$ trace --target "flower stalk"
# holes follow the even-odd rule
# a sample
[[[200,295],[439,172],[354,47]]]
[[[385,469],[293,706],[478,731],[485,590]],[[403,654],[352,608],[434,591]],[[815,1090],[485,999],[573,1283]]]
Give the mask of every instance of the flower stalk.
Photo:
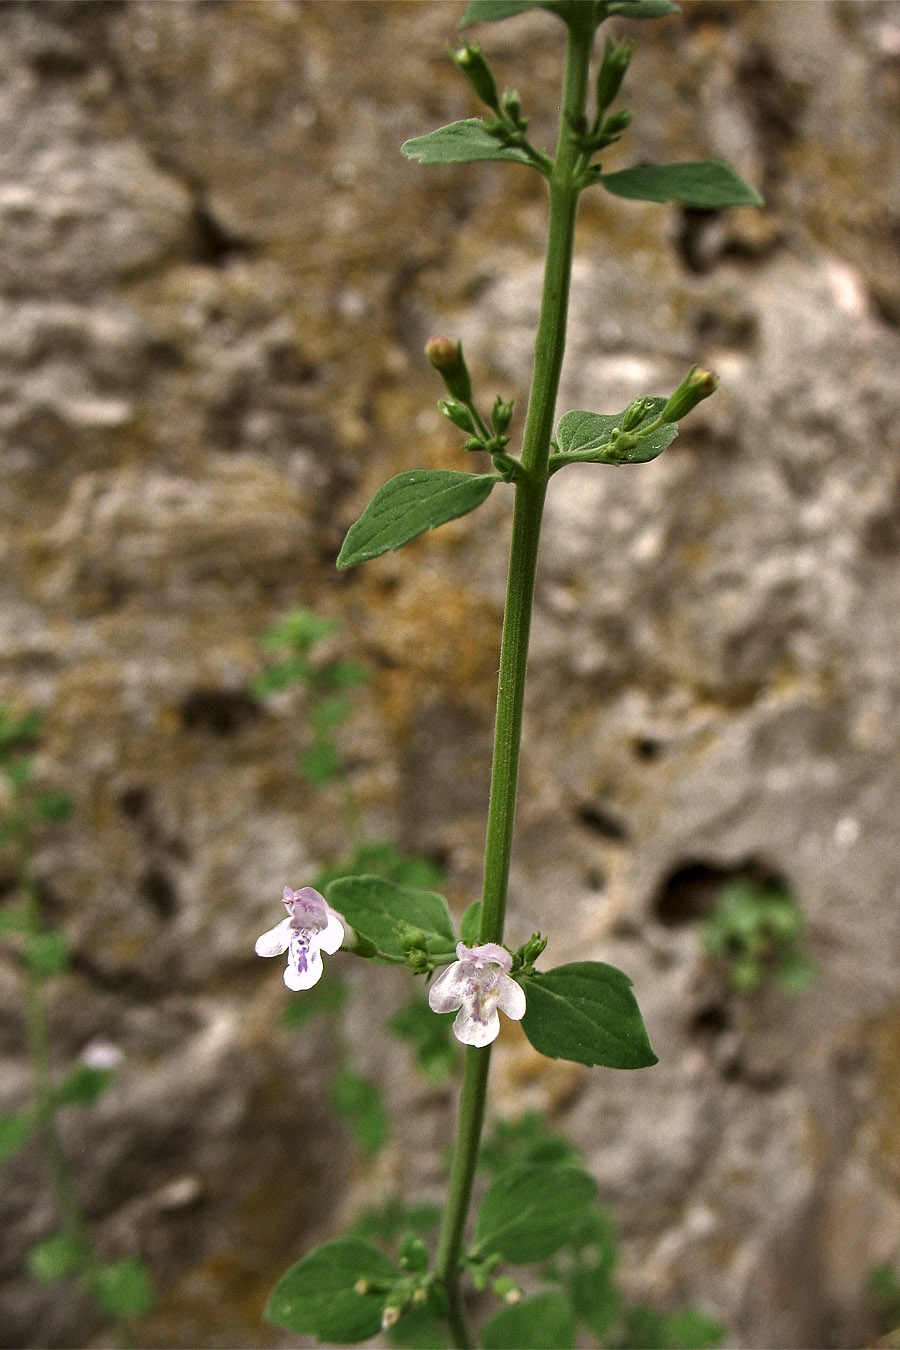
[[[556,155],[549,177],[549,220],[542,300],[535,346],[533,379],[525,426],[520,472],[515,481],[515,503],[500,662],[490,799],[486,837],[482,907],[478,943],[502,944],[514,826],[529,639],[542,514],[548,480],[551,436],[564,350],[579,190],[580,149],[574,128],[584,123],[595,20],[593,5],[575,5],[570,11],[562,112]],[[483,1122],[491,1047],[468,1046],[447,1199],[435,1268],[445,1290],[455,1344],[463,1348],[472,1344],[462,1306],[459,1287],[460,1256]]]

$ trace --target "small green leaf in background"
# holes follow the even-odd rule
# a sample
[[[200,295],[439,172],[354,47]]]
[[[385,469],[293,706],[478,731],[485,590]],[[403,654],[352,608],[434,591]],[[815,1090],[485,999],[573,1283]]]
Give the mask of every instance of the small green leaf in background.
[[[304,998],[292,1000],[286,1003],[281,1019],[281,1024],[287,1027],[296,1027],[317,1015],[337,1013],[342,1009],[349,996],[349,988],[346,982],[338,977],[332,977],[327,980],[323,980],[311,989],[305,992]]]
[[[264,633],[259,640],[260,647],[269,650],[276,650],[284,648],[296,648],[303,651],[337,632],[339,625],[336,620],[321,616],[310,610],[299,608],[292,611],[282,620]]]
[[[623,1069],[649,1067],[657,1062],[635,998],[631,991],[632,981],[620,970],[600,962],[576,962],[521,979],[526,996],[526,1011],[522,1021],[523,1030],[535,1049],[551,1058],[563,1058],[586,1064]]]
[[[69,955],[68,944],[65,937],[61,932],[47,932],[30,934],[26,941],[24,954],[26,963],[35,974],[45,977],[61,974],[68,967]]]
[[[0,1163],[5,1162],[19,1152],[26,1142],[34,1125],[34,1113],[28,1109],[0,1115]]]
[[[561,17],[565,17],[570,7],[571,0],[470,0],[459,23],[460,28],[478,22],[485,22],[502,20],[534,8],[542,8]]]
[[[38,795],[34,803],[34,814],[37,819],[50,823],[58,823],[67,818],[72,809],[73,801],[70,795],[61,791],[48,791]]]
[[[452,922],[446,901],[437,893],[405,887],[375,876],[341,878],[329,885],[327,893],[329,903],[359,934],[373,942],[384,955],[402,959],[401,925],[417,928],[424,934],[426,950],[453,952],[455,938]]]
[[[430,1081],[436,1083],[444,1081],[455,1068],[457,1060],[457,1043],[453,1037],[447,1019],[435,1016],[430,1009],[426,1000],[416,994],[385,1023],[391,1033],[408,1041],[415,1055],[417,1065]]]
[[[441,868],[430,859],[422,856],[405,854],[394,842],[387,840],[367,840],[360,843],[349,858],[328,865],[321,870],[311,884],[323,894],[332,882],[342,878],[372,875],[415,889],[430,890],[442,881],[444,874]]]
[[[645,1305],[639,1304],[625,1310],[623,1317],[623,1334],[610,1343],[617,1350],[707,1350],[720,1344],[726,1332],[720,1323],[698,1309],[686,1308],[670,1314],[658,1312]]]
[[[337,660],[327,663],[320,667],[316,673],[317,683],[324,687],[335,689],[345,689],[368,683],[370,676],[368,669],[360,663],[344,660]]]
[[[437,1229],[442,1217],[442,1210],[439,1205],[423,1202],[408,1204],[401,1198],[394,1197],[378,1205],[367,1207],[354,1221],[349,1230],[351,1235],[361,1238],[390,1243],[409,1231],[425,1236]]]
[[[54,1089],[54,1098],[58,1106],[74,1104],[88,1106],[95,1104],[106,1090],[115,1075],[113,1069],[101,1068],[86,1064],[78,1064]]]
[[[9,905],[0,910],[0,936],[11,933],[19,933],[28,932],[31,927],[31,920],[27,910],[23,905]]]
[[[473,1255],[484,1256],[498,1255],[511,1262],[522,1263],[543,1260],[551,1255],[570,1239],[572,1230],[596,1196],[597,1184],[590,1175],[572,1166],[526,1165],[510,1167],[494,1181],[482,1200],[476,1224]]]
[[[519,1350],[570,1350],[575,1344],[575,1320],[571,1305],[563,1293],[555,1291],[540,1294],[502,1309],[487,1321],[482,1329],[481,1344],[485,1350],[508,1350],[511,1346]]]
[[[323,740],[316,743],[297,757],[297,763],[305,777],[313,786],[322,786],[332,781],[339,774],[341,767],[340,756],[336,746],[332,742]]]
[[[613,1280],[617,1256],[616,1238],[611,1218],[601,1207],[592,1207],[573,1232],[570,1244],[573,1255],[561,1278],[568,1289],[577,1317],[584,1322],[598,1338],[605,1336],[620,1315],[621,1300]]]
[[[490,1133],[485,1139],[479,1152],[479,1165],[496,1176],[502,1171],[514,1164],[578,1165],[581,1159],[574,1147],[562,1136],[549,1130],[542,1114],[535,1110],[529,1110],[510,1120],[495,1119]]]
[[[262,698],[272,693],[280,692],[294,684],[304,682],[310,674],[310,664],[306,656],[298,656],[268,667],[250,683],[250,691],[256,698]]]
[[[347,1119],[360,1146],[369,1156],[378,1153],[386,1144],[389,1134],[389,1121],[383,1105],[383,1095],[379,1087],[369,1079],[345,1066],[336,1074],[331,1087],[332,1104],[335,1111]]]
[[[84,1246],[75,1235],[69,1232],[60,1232],[49,1236],[31,1247],[27,1254],[26,1262],[29,1272],[38,1282],[46,1284],[51,1283],[83,1265],[85,1256]]]
[[[478,900],[469,905],[463,915],[460,922],[460,936],[463,943],[470,947],[477,944],[479,934],[482,902]]]
[[[153,1307],[153,1292],[147,1268],[143,1263],[132,1258],[125,1258],[105,1265],[92,1277],[91,1287],[101,1305],[110,1316],[115,1317],[144,1316]]]
[[[350,527],[337,561],[337,568],[344,569],[374,558],[390,550],[396,550],[424,532],[470,512],[486,499],[499,479],[494,475],[482,475],[440,470],[415,470],[402,473],[391,479],[377,491],[361,517]]]
[[[342,1237],[326,1243],[315,1249],[283,1275],[271,1293],[265,1311],[266,1320],[291,1332],[316,1336],[323,1341],[352,1343],[368,1339],[380,1330],[382,1313],[386,1300],[385,1293],[358,1292],[360,1281],[369,1281],[388,1286],[400,1278],[401,1273],[396,1265],[370,1244],[355,1237]]]
[[[352,713],[352,704],[346,697],[335,696],[319,699],[310,706],[307,714],[309,723],[315,732],[323,736],[338,727]]]
[[[44,719],[42,714],[34,709],[19,718],[9,718],[7,705],[0,704],[0,762],[4,758],[9,749],[24,741],[32,741],[40,734]]]
[[[600,182],[610,192],[620,197],[662,203],[673,201],[698,209],[717,209],[744,205],[763,206],[763,199],[727,163],[716,160],[664,165],[644,165],[599,176]]]
[[[606,0],[605,8],[607,15],[635,19],[651,19],[665,17],[671,14],[680,13],[680,7],[671,0]]]
[[[424,164],[446,164],[497,160],[515,162],[535,167],[533,159],[521,146],[509,145],[490,133],[480,117],[455,122],[403,143],[401,150],[405,158]]]
[[[634,446],[624,451],[616,448],[615,433],[622,429],[622,424],[629,410],[610,415],[574,410],[563,415],[557,427],[556,436],[561,456],[571,456],[575,462],[594,462],[616,464],[649,462],[663,452],[677,435],[677,425],[670,423],[664,424],[638,440]],[[633,430],[639,433],[641,425],[652,421],[662,412],[667,400],[660,398],[646,399],[646,412]]]

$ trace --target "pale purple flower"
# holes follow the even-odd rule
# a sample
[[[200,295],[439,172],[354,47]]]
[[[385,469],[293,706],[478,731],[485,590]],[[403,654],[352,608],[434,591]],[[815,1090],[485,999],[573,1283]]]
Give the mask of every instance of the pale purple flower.
[[[459,942],[456,949],[458,959],[441,973],[431,986],[428,1002],[434,1012],[444,1013],[459,1009],[453,1024],[453,1031],[458,1040],[466,1044],[482,1047],[492,1042],[499,1033],[498,1006],[511,1019],[520,1020],[525,1013],[526,1003],[524,991],[510,976],[512,958],[504,948],[493,942],[470,948]]]
[[[340,948],[345,936],[344,928],[339,918],[317,891],[308,886],[295,891],[285,886],[282,898],[289,915],[272,929],[262,935],[255,944],[256,955],[267,957],[279,956],[288,950],[288,961],[284,976],[285,983],[290,990],[298,991],[310,988],[318,982],[323,972],[321,953],[333,954]]]

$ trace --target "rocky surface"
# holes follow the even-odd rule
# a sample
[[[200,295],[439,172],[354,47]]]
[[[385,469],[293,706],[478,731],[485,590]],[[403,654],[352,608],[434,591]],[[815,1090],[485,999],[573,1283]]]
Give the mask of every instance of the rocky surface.
[[[505,495],[420,543],[347,575],[332,568],[343,531],[388,474],[421,464],[465,467],[420,349],[433,330],[462,335],[481,389],[524,401],[542,264],[542,185],[515,165],[422,170],[397,155],[402,139],[475,110],[445,53],[460,7],[443,3],[56,3],[0,11],[0,409],[2,538],[0,696],[46,712],[42,772],[75,796],[74,815],[42,839],[37,866],[47,914],[71,939],[74,969],[52,985],[53,1046],[62,1066],[99,1035],[121,1047],[126,1064],[100,1106],[64,1120],[87,1209],[109,1254],[137,1249],[152,1266],[160,1298],[139,1339],[156,1346],[288,1344],[259,1320],[267,1289],[291,1258],[336,1228],[367,1193],[437,1193],[450,1090],[426,1088],[378,1024],[405,996],[405,986],[341,957],[357,990],[345,1028],[398,1111],[394,1140],[376,1164],[362,1160],[325,1101],[336,1033],[321,1021],[287,1032],[281,979],[251,954],[286,881],[297,885],[346,846],[335,798],[307,791],[294,772],[298,703],[250,700],[259,633],[299,603],[342,620],[341,650],[375,670],[344,741],[369,828],[442,861],[457,911],[477,893],[508,520]],[[619,963],[633,978],[661,1065],[622,1075],[540,1060],[513,1027],[495,1057],[498,1112],[540,1104],[583,1148],[622,1232],[627,1290],[662,1307],[694,1302],[721,1317],[735,1346],[855,1345],[871,1334],[864,1289],[871,1266],[900,1260],[900,935],[896,804],[900,790],[900,443],[900,3],[686,3],[682,18],[644,26],[626,91],[636,122],[610,168],[648,158],[726,157],[766,194],[767,209],[713,216],[598,198],[584,201],[561,408],[619,409],[640,392],[667,392],[695,359],[718,370],[722,387],[659,461],[632,469],[570,468],[552,480],[543,548],[511,903],[510,938],[548,930],[550,961],[587,957]],[[806,994],[737,996],[704,958],[698,928],[725,878],[775,875],[789,884],[805,914],[818,978]],[[37,1152],[7,1167],[0,1206],[3,1345],[83,1345],[106,1335],[74,1295],[38,1289],[22,1273],[22,1252],[55,1222]],[[551,142],[561,52],[556,21],[536,13],[481,34],[502,79],[521,88],[537,142]],[[11,954],[0,962],[4,1104],[26,1095],[21,975]]]

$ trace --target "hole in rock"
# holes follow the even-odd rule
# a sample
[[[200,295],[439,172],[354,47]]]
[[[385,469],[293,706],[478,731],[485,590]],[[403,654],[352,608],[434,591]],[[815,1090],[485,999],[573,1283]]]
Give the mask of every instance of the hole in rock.
[[[198,688],[186,696],[179,708],[184,729],[209,731],[217,735],[231,735],[261,716],[261,710],[257,702],[243,690],[230,690],[206,688]]]
[[[176,890],[172,882],[162,869],[151,866],[145,871],[138,884],[138,889],[142,899],[163,919],[172,919],[177,912],[178,906]]]
[[[652,902],[652,914],[666,927],[675,927],[705,918],[714,910],[722,887],[728,882],[743,880],[759,886],[789,888],[785,877],[763,859],[752,858],[731,866],[714,864],[694,859],[675,868],[661,884]]]
[[[586,803],[578,806],[576,812],[578,820],[590,830],[608,840],[615,842],[622,842],[628,839],[628,831],[625,825],[613,815],[599,805],[592,803]]]

